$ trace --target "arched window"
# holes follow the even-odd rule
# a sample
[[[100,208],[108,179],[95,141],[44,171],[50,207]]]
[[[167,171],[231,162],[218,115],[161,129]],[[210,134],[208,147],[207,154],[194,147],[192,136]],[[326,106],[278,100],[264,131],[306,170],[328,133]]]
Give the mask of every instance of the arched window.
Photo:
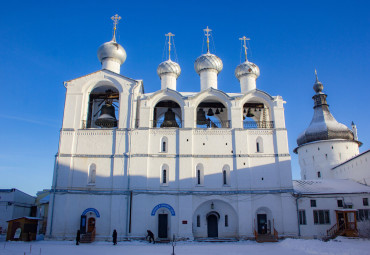
[[[196,168],[196,185],[201,186],[204,184],[204,169],[202,164],[198,164]]]
[[[319,170],[317,173],[317,177],[320,178],[321,178],[321,172]]]
[[[262,153],[263,151],[263,139],[260,137],[259,136],[256,140],[256,152],[258,153]]]
[[[200,215],[197,215],[197,227],[200,227]]]
[[[223,168],[222,173],[222,182],[224,186],[226,186],[230,185],[230,167],[227,165],[226,164]]]
[[[168,152],[168,138],[166,137],[162,137],[161,140],[160,148],[160,152]]]
[[[161,169],[161,185],[166,186],[168,185],[169,181],[169,168],[167,164],[164,164]]]
[[[95,164],[91,164],[89,167],[88,178],[88,185],[95,185],[96,179],[96,166]]]

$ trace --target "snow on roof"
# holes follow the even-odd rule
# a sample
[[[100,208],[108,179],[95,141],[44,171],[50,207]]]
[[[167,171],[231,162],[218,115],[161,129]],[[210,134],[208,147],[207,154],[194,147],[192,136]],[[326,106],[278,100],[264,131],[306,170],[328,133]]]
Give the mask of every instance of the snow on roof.
[[[293,180],[293,187],[295,192],[303,194],[334,194],[343,193],[341,194],[350,193],[370,193],[370,186],[364,185],[351,180],[337,179],[335,180]]]
[[[36,217],[22,216],[24,217],[20,217],[8,220],[7,222],[12,221],[19,219],[26,218],[24,219],[35,220],[43,220],[40,218]]]

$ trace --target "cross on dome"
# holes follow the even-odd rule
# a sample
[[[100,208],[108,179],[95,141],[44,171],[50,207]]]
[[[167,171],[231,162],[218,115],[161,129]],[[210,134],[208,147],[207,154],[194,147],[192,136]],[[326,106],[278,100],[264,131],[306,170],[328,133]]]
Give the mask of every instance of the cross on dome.
[[[207,25],[206,29],[203,29],[205,33],[205,35],[207,38],[207,53],[209,53],[210,52],[209,47],[209,41],[210,43],[209,38],[211,30],[212,31]]]
[[[119,20],[121,20],[121,17],[117,14],[111,17],[111,18],[113,22],[113,37],[112,41],[116,42],[116,30]]]
[[[167,37],[168,37],[169,52],[169,59],[170,61],[171,46],[171,37],[172,37],[176,36],[170,32],[164,35]]]
[[[239,40],[244,41],[244,45],[243,46],[245,53],[245,61],[247,61],[247,49],[248,49],[246,45],[246,41],[248,41],[251,39],[246,37],[246,36],[241,37],[243,38],[239,38]]]

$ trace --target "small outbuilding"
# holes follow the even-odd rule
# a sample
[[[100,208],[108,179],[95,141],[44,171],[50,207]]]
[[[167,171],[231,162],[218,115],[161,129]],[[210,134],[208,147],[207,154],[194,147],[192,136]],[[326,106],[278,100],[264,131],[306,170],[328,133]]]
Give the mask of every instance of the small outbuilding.
[[[18,218],[7,221],[8,223],[8,228],[6,240],[19,241],[29,241],[36,240],[37,229],[38,221],[41,218],[31,217],[20,217],[22,218]]]

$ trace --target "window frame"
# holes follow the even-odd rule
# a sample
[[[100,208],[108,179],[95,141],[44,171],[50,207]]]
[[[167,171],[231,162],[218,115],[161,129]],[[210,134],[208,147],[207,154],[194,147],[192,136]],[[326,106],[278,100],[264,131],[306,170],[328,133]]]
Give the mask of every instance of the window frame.
[[[330,225],[330,211],[328,210],[313,210],[313,214],[314,224],[317,225]]]

